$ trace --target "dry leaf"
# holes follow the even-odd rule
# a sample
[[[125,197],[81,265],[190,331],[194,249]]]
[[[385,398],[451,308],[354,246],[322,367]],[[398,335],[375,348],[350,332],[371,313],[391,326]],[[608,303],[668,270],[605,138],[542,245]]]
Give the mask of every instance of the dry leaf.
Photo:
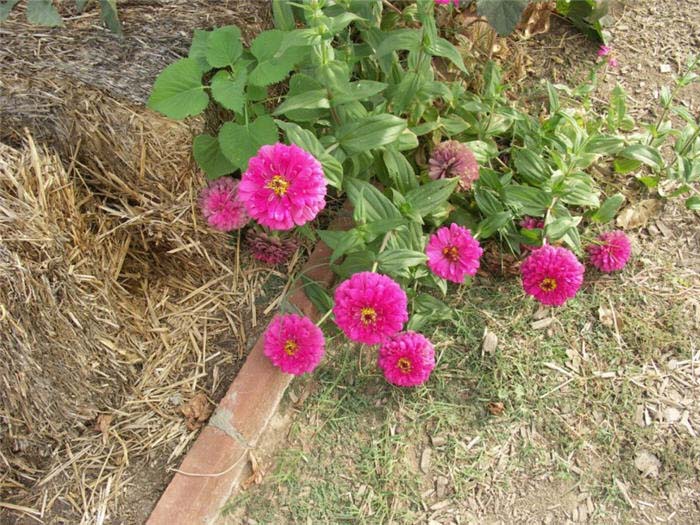
[[[252,473],[242,484],[242,488],[246,489],[253,485],[259,485],[263,480],[265,473],[265,471],[259,463],[257,459],[253,453],[249,451],[249,460]]]
[[[201,427],[208,419],[213,411],[213,407],[210,403],[205,393],[202,392],[198,393],[186,403],[180,407],[180,410],[186,419],[186,425],[189,430],[195,430]]]
[[[607,327],[612,327],[614,324],[614,316],[612,310],[604,307],[600,306],[598,310],[599,319],[602,324]]]
[[[498,342],[498,337],[492,332],[490,332],[485,326],[484,331],[482,346],[482,354],[489,354],[494,352],[497,346]]]
[[[550,24],[550,17],[552,12],[555,8],[555,2],[539,2],[528,5],[523,14],[517,29],[522,30],[526,39],[531,36],[549,32]]]
[[[431,463],[431,456],[432,450],[429,448],[425,448],[421,454],[420,467],[421,471],[427,474],[429,472]]]
[[[501,402],[489,402],[487,406],[487,407],[489,411],[492,415],[501,415],[504,411],[504,404]]]
[[[661,463],[655,455],[647,451],[642,450],[637,455],[634,462],[637,469],[640,470],[643,476],[657,478],[661,464]]]
[[[541,319],[531,324],[532,329],[537,330],[545,328],[552,324],[554,320],[554,318],[550,317],[542,319]]]
[[[645,226],[650,218],[654,215],[660,206],[660,203],[654,199],[646,199],[624,209],[618,216],[616,221],[618,226],[625,230]]]

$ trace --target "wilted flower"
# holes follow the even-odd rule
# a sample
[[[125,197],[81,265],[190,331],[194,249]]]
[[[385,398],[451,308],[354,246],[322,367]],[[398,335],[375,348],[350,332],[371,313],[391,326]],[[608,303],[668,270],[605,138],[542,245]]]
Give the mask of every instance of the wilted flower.
[[[325,207],[326,183],[321,164],[311,155],[298,146],[278,143],[273,145],[262,146],[255,157],[249,160],[248,170],[243,174],[239,189],[240,196],[249,214],[260,223],[274,230],[287,230],[297,225],[302,225],[315,218],[319,211]]]
[[[457,283],[462,283],[467,275],[474,276],[479,268],[480,260],[483,251],[477,240],[472,237],[470,230],[456,224],[452,224],[448,227],[439,228],[430,238],[426,248],[426,254],[428,258],[427,264],[431,271],[439,277]]]
[[[438,179],[459,177],[459,188],[465,191],[470,189],[473,182],[479,178],[479,166],[474,154],[466,145],[454,140],[450,140],[439,143],[433,150],[429,163],[429,177],[434,180]]]
[[[608,46],[604,45],[601,45],[598,50],[597,55],[600,57],[606,56],[610,54],[612,50],[612,48]]]
[[[249,229],[246,235],[246,241],[254,258],[267,264],[274,265],[278,265],[287,262],[298,247],[298,242],[292,238],[282,239],[254,229]]]
[[[293,314],[277,316],[270,324],[264,335],[264,353],[270,359],[272,363],[286,373],[297,375],[313,371],[323,357],[325,340],[322,331],[310,319]]]
[[[543,304],[553,306],[559,306],[575,296],[583,281],[584,267],[572,252],[564,248],[547,245],[532,251],[531,255],[521,264],[522,281],[525,292],[533,297]]]
[[[631,244],[629,239],[623,231],[619,230],[609,232],[605,232],[598,236],[596,243],[587,246],[586,251],[588,252],[591,264],[601,271],[608,273],[622,269],[626,265],[631,253]]]
[[[242,228],[250,220],[239,194],[239,182],[231,177],[221,177],[202,190],[200,194],[200,206],[204,217],[212,228],[226,232]]]
[[[335,304],[333,311],[336,323],[349,339],[358,342],[369,344],[377,344],[401,330],[404,324],[408,320],[407,305],[407,296],[397,283],[389,277],[371,272],[361,272],[355,274],[339,285],[334,294]]]
[[[407,331],[393,336],[380,346],[378,357],[378,364],[388,382],[398,386],[410,387],[420,385],[426,382],[435,366],[434,346],[421,334],[411,331]]]

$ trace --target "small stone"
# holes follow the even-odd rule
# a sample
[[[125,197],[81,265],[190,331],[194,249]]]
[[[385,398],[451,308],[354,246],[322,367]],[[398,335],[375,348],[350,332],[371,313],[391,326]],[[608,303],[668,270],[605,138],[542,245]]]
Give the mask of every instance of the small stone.
[[[447,439],[445,436],[439,435],[441,436],[431,436],[431,442],[434,447],[438,447],[443,446],[447,443]]]
[[[661,463],[655,455],[647,451],[642,450],[637,455],[634,462],[637,469],[640,470],[643,476],[657,478],[661,464]]]
[[[667,64],[661,64],[659,68],[661,73],[670,73],[672,70],[671,65]]]
[[[425,448],[421,454],[420,467],[421,471],[427,474],[429,472],[431,463],[431,456],[432,450],[429,448]]]
[[[681,417],[681,412],[674,407],[666,407],[663,412],[663,416],[666,421],[672,424],[680,421]]]

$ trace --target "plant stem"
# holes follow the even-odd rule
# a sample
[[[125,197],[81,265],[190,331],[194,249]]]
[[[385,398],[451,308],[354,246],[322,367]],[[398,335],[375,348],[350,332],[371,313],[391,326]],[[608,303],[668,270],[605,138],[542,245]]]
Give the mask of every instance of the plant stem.
[[[385,235],[382,241],[382,243],[378,252],[377,255],[381,254],[384,250],[392,233],[393,232],[389,231]],[[379,260],[375,260],[372,267],[371,271],[376,272],[379,262]]]
[[[330,309],[315,323],[319,328],[328,318],[334,312],[332,311],[334,310]]]

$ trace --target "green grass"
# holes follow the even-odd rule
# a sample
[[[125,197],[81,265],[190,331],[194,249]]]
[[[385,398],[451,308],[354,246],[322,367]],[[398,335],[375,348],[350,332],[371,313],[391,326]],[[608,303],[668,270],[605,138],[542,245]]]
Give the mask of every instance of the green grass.
[[[602,520],[631,512],[614,480],[623,480],[632,492],[660,495],[679,480],[698,479],[698,443],[682,430],[636,425],[636,408],[650,399],[646,387],[656,385],[641,372],[652,360],[660,366],[670,358],[690,359],[691,338],[698,336],[684,306],[670,294],[662,295],[634,285],[634,270],[628,269],[622,277],[594,277],[576,300],[553,312],[556,320],[546,329],[532,329],[537,304],[524,297],[517,281],[480,280],[470,289],[454,289],[451,299],[457,313],[453,323],[443,323],[424,331],[436,345],[437,367],[426,386],[416,389],[398,389],[386,383],[374,364],[374,350],[344,343],[341,336],[334,337],[323,365],[315,375],[295,384],[312,390],[291,428],[290,437],[270,460],[273,466],[261,485],[240,493],[226,507],[260,523],[417,523],[436,514],[430,507],[446,499],[447,507],[436,512],[498,517],[493,500],[525,486],[533,479],[588,491],[596,502],[596,517]],[[655,453],[664,465],[657,480],[643,480],[633,463],[640,447]],[[653,285],[668,292],[681,292],[689,283],[671,272],[659,272]],[[482,356],[481,340],[485,325],[500,338],[495,352]],[[601,324],[598,308],[614,307],[618,328]],[[427,474],[420,469],[421,454],[426,447],[432,449],[431,464]],[[444,495],[431,493],[440,477],[448,480]],[[491,414],[489,403],[503,403],[503,413]],[[471,508],[467,501],[480,501],[484,509]],[[615,377],[596,377],[600,372],[615,372]]]

